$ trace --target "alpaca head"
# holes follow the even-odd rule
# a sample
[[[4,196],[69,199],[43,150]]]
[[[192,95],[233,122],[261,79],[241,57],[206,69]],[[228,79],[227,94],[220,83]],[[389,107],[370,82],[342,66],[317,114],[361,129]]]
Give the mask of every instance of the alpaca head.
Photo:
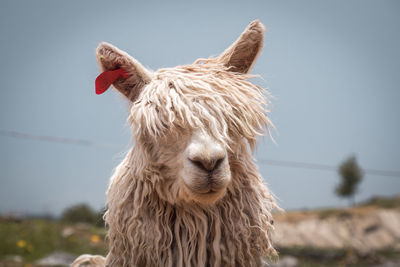
[[[131,102],[129,121],[133,125],[135,145],[132,151],[134,160],[131,164],[137,174],[135,179],[147,179],[161,199],[165,200],[172,204],[187,203],[196,203],[202,205],[212,205],[224,196],[232,183],[232,164],[239,161],[243,148],[249,146],[254,148],[256,139],[270,123],[266,115],[266,101],[263,89],[249,82],[250,75],[248,73],[262,48],[264,27],[258,20],[250,24],[236,41],[217,58],[197,60],[194,64],[164,69],[153,72],[146,69],[136,60],[126,53],[107,43],[101,43],[97,50],[97,59],[102,71],[123,68],[128,74],[128,78],[115,81],[113,86]]]

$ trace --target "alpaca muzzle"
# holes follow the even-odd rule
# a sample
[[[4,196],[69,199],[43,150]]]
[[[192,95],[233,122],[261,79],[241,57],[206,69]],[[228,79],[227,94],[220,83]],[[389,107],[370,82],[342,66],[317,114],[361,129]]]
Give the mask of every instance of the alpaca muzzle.
[[[185,185],[193,195],[195,195],[201,198],[207,198],[212,199],[214,195],[219,197],[222,195],[230,181],[231,177],[226,149],[216,140],[208,134],[200,131],[198,132],[194,132],[185,152],[185,156],[183,180]]]

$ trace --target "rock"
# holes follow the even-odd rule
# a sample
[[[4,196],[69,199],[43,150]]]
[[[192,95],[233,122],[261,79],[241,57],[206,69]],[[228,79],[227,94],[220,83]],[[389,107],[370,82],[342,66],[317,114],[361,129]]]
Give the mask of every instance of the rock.
[[[70,265],[73,261],[75,258],[75,256],[68,253],[62,252],[55,252],[43,258],[36,261],[35,264],[39,265],[40,266],[70,266]]]
[[[378,265],[373,266],[375,267],[396,267],[400,266],[400,259],[396,259],[398,260],[389,260],[382,263]]]
[[[74,228],[70,227],[65,227],[62,231],[61,233],[62,237],[67,238],[75,233],[75,232]]]
[[[277,263],[274,263],[268,262],[263,266],[274,267],[294,267],[299,266],[299,263],[297,258],[287,255],[289,256],[283,256],[282,259],[281,257]]]
[[[6,255],[0,262],[0,267],[22,267],[24,266],[23,261],[23,257],[22,257],[19,255]]]
[[[23,257],[19,255],[8,255],[4,257],[5,260],[17,263],[23,263]]]

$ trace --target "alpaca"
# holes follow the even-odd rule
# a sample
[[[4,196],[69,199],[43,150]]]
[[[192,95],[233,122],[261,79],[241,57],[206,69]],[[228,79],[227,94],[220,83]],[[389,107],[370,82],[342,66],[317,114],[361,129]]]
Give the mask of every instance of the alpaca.
[[[84,255],[78,258],[72,266],[86,262],[94,266],[261,266],[266,257],[277,256],[271,241],[273,226],[271,210],[278,207],[273,197],[262,180],[252,154],[256,146],[257,137],[273,126],[267,116],[269,103],[266,91],[247,80],[253,76],[248,74],[262,48],[264,33],[264,25],[257,20],[252,22],[232,45],[216,58],[200,59],[192,64],[150,72],[126,53],[107,43],[101,43],[97,49],[97,59],[102,71],[125,69],[127,77],[117,79],[112,85],[131,102],[129,121],[133,129],[134,146],[116,169],[107,191],[107,210],[104,218],[108,227],[109,252],[106,258]]]

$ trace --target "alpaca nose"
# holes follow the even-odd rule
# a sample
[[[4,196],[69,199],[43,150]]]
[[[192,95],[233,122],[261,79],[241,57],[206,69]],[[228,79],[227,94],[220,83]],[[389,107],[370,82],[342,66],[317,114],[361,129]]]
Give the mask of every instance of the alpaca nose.
[[[187,148],[186,155],[187,160],[193,165],[199,169],[203,171],[211,173],[212,172],[220,167],[226,159],[226,151],[222,144],[206,133],[197,131],[193,134],[192,139],[189,144]]]
[[[207,172],[212,172],[217,169],[221,165],[225,158],[225,155],[221,154],[217,154],[211,157],[197,157],[195,156],[189,159],[191,162],[193,164],[199,168],[200,169]]]

